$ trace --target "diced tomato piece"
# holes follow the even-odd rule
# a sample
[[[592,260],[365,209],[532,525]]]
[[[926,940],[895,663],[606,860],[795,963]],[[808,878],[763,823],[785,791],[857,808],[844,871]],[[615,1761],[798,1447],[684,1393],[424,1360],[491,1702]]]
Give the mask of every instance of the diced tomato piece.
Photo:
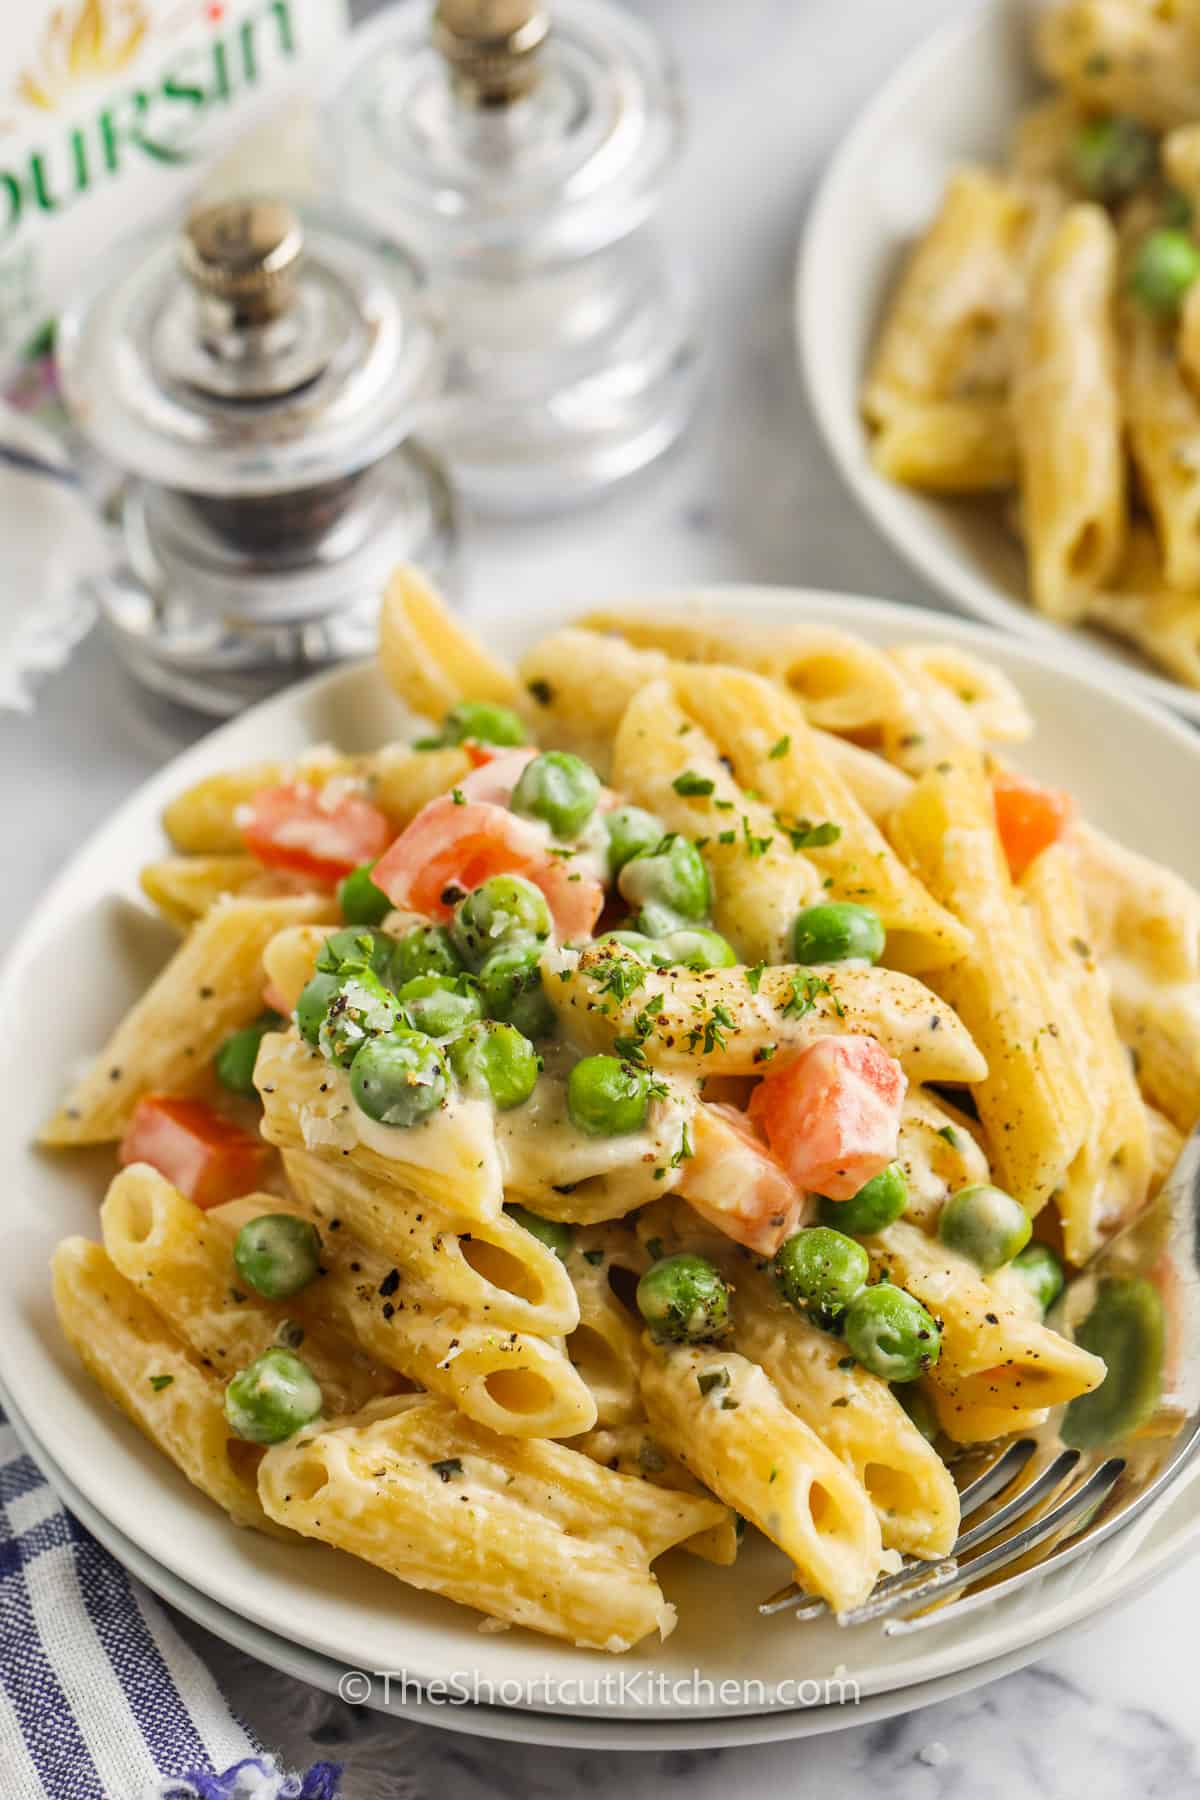
[[[489,801],[469,798],[460,787],[461,801],[444,795],[426,805],[376,865],[371,878],[396,906],[408,908],[439,920],[450,916],[457,895],[498,874],[521,874],[544,891],[560,937],[565,941],[589,935],[603,907],[604,887],[590,875],[571,869],[570,860],[548,855],[545,836],[538,826]],[[493,765],[476,773],[490,775]]]
[[[260,789],[249,803],[240,827],[248,852],[268,867],[288,870],[332,885],[362,863],[375,861],[393,837],[393,829],[384,813],[356,795],[337,792],[334,786],[323,789],[302,781]]]
[[[762,1125],[771,1148],[798,1187],[837,1199],[848,1199],[895,1158],[906,1078],[900,1066],[872,1037],[852,1034],[822,1037],[807,1048],[797,1061],[762,1080],[751,1097],[749,1115]]]
[[[458,785],[458,790],[469,799],[506,807],[510,804],[513,791],[524,769],[539,753],[531,747],[503,748],[492,747],[486,759],[478,762],[472,770]]]
[[[991,775],[997,828],[1012,877],[1017,880],[1041,852],[1059,839],[1074,817],[1076,809],[1073,797],[1067,791],[1044,786],[1019,773],[998,769]]]
[[[219,1114],[203,1100],[154,1093],[140,1099],[117,1153],[122,1164],[148,1163],[198,1206],[205,1210],[250,1192],[260,1183],[271,1147]]]
[[[773,1154],[746,1115],[733,1106],[715,1103],[700,1105],[692,1122],[692,1156],[684,1162],[680,1191],[694,1209],[729,1238],[764,1256],[771,1256],[800,1225],[808,1200]]]

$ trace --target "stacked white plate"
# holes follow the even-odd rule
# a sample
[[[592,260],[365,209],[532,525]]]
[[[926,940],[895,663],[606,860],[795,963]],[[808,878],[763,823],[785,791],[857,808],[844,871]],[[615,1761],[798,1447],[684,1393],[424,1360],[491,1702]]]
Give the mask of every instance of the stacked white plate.
[[[46,895],[0,976],[6,1130],[0,1150],[0,1183],[6,1198],[0,1276],[0,1378],[34,1452],[69,1503],[123,1562],[174,1605],[269,1664],[333,1689],[346,1669],[405,1671],[414,1682],[477,1676],[499,1705],[477,1709],[413,1703],[404,1709],[438,1725],[535,1742],[639,1747],[732,1744],[802,1736],[914,1708],[1020,1665],[1058,1636],[1164,1574],[1200,1535],[1200,1489],[1174,1491],[1155,1513],[1090,1557],[975,1615],[907,1637],[757,1615],[756,1604],[786,1577],[778,1555],[764,1544],[750,1544],[732,1572],[676,1554],[658,1566],[681,1623],[668,1642],[613,1660],[517,1631],[483,1634],[472,1612],[393,1582],[368,1565],[318,1546],[277,1542],[235,1528],[101,1398],[79,1369],[56,1328],[46,1268],[55,1242],[72,1231],[97,1236],[96,1207],[113,1164],[110,1151],[51,1158],[29,1147],[72,1070],[99,1045],[161,961],[172,940],[139,897],[137,869],[162,851],[158,820],[166,800],[203,775],[248,762],[287,757],[321,740],[365,750],[395,734],[402,714],[373,667],[346,670],[290,691],[216,732],[149,782],[98,831]],[[939,614],[805,591],[732,588],[641,596],[630,605],[762,620],[834,624],[880,642],[957,642],[989,657],[1020,685],[1038,726],[1033,761],[1044,778],[1071,787],[1094,822],[1200,883],[1200,838],[1181,831],[1172,796],[1195,790],[1200,776],[1200,738],[1142,701],[1109,694],[1065,647],[1016,643]],[[510,615],[490,632],[497,652],[513,655],[562,618],[543,612]],[[830,1680],[857,1685],[859,1705],[770,1705],[773,1691],[819,1697]],[[547,1708],[545,1682],[579,1684],[573,1704]],[[625,1694],[596,1690],[597,1676],[621,1669],[631,1678]],[[730,1705],[720,1699],[723,1683],[759,1683]]]

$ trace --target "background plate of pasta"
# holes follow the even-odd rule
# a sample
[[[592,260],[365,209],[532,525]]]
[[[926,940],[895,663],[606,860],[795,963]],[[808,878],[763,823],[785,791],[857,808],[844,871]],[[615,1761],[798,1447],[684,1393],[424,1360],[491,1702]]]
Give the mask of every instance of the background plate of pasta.
[[[257,1626],[352,1666],[536,1684],[620,1665],[712,1689],[580,1693],[578,1710],[646,1718],[753,1713],[844,1665],[865,1695],[933,1679],[1013,1652],[1084,1617],[1177,1554],[1199,1523],[1186,1491],[1153,1521],[1027,1595],[918,1643],[757,1614],[757,1602],[792,1576],[836,1611],[856,1605],[900,1558],[942,1556],[957,1532],[956,1462],[1101,1386],[1105,1363],[1044,1323],[1065,1274],[1147,1202],[1200,1108],[1200,855],[1170,799],[1195,779],[1200,750],[1184,728],[1069,671],[1061,658],[903,607],[762,588],[641,597],[583,615],[508,615],[474,636],[413,571],[397,571],[383,603],[379,663],[308,683],[217,732],[146,786],[78,853],[10,955],[0,992],[7,1029],[3,1382],[54,1462],[102,1515],[171,1574]]]
[[[1080,656],[1105,657],[1109,672],[1200,718],[1200,5],[1128,0],[987,0],[912,56],[874,101],[836,155],[814,207],[797,278],[797,329],[815,414],[842,473],[877,524],[923,575],[972,614],[1047,642],[1068,632]]]

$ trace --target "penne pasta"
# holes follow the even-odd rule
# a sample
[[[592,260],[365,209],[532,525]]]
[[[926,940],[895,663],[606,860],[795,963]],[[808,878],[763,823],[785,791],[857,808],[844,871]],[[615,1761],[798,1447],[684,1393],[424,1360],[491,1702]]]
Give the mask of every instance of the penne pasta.
[[[596,1424],[596,1406],[584,1383],[556,1342],[515,1330],[501,1331],[442,1301],[439,1295],[410,1275],[402,1276],[388,1258],[343,1232],[324,1234],[321,1280],[289,1303],[301,1322],[313,1319],[357,1346],[369,1360],[447,1398],[467,1416],[495,1431],[523,1437],[569,1437]],[[260,1199],[228,1201],[211,1215],[232,1234],[262,1210]],[[275,1208],[307,1215],[295,1202]]]
[[[518,692],[513,674],[486,653],[474,637],[458,625],[440,597],[417,570],[405,566],[394,571],[385,592],[380,615],[379,659],[383,673],[395,692],[413,712],[435,721],[464,696],[512,704]]]
[[[267,1514],[294,1530],[345,1549],[418,1588],[442,1594],[498,1619],[599,1650],[623,1652],[654,1631],[665,1637],[676,1619],[649,1567],[669,1547],[721,1523],[723,1511],[715,1502],[624,1476],[561,1444],[502,1438],[466,1420],[431,1395],[390,1402],[269,1451],[259,1473],[259,1489]]]
[[[504,1212],[489,1220],[465,1221],[437,1206],[420,1192],[360,1171],[349,1158],[330,1159],[295,1150],[283,1153],[285,1176],[306,1211],[326,1227],[347,1228],[354,1237],[369,1243],[446,1302],[499,1329],[517,1329],[551,1337],[574,1331],[579,1321],[579,1306],[572,1281],[561,1261],[549,1247]]]
[[[329,1412],[351,1411],[397,1388],[392,1372],[372,1366],[351,1344],[331,1331],[302,1301],[270,1301],[251,1291],[240,1281],[233,1257],[235,1232],[219,1212],[202,1212],[148,1165],[133,1165],[111,1182],[100,1216],[105,1250],[117,1271],[146,1299],[222,1383],[279,1341],[284,1328],[302,1312],[304,1358],[320,1386]],[[280,1211],[277,1197],[259,1193],[240,1203],[247,1219]]]
[[[261,1508],[256,1490],[257,1448],[234,1438],[224,1416],[221,1380],[184,1344],[130,1282],[120,1275],[102,1247],[77,1236],[63,1240],[55,1251],[52,1267],[55,1305],[60,1326],[90,1376],[140,1431],[172,1460],[191,1483],[226,1511],[234,1522],[282,1535]]]
[[[1100,1359],[1016,1309],[963,1258],[903,1220],[865,1241],[875,1275],[883,1272],[916,1296],[942,1324],[941,1353],[927,1378],[939,1394],[938,1412],[940,1427],[958,1443],[990,1439],[1039,1422],[1047,1409],[1098,1387],[1106,1370]]]
[[[975,919],[978,929],[971,955],[931,979],[975,1038],[987,1063],[987,1076],[973,1089],[998,1181],[1035,1214],[1062,1185],[1088,1134],[1089,1108],[1084,1078],[1069,1050],[1079,1034],[1062,1030],[1063,995],[1052,990],[1028,919],[1014,891],[997,832],[990,790],[979,757],[965,752],[927,772],[893,822],[894,839],[934,894],[960,917]]]
[[[290,924],[333,918],[331,902],[314,894],[262,899],[232,897],[215,903],[186,939],[145,994],[131,1008],[83,1078],[73,1088],[40,1137],[44,1145],[58,1147],[115,1141],[123,1135],[139,1099],[148,1092],[189,1093],[204,1081],[214,1052],[231,1031],[247,1023],[263,1009],[263,954],[273,935]]]
[[[1083,1069],[1091,1102],[1088,1134],[1055,1199],[1063,1230],[1063,1249],[1070,1262],[1081,1266],[1120,1225],[1139,1211],[1148,1197],[1150,1151],[1145,1111],[1128,1057],[1116,1031],[1107,976],[1086,942],[1087,921],[1068,849],[1055,844],[1036,858],[1020,882],[1049,977],[1063,990],[1057,1013],[1060,1032],[1075,1034],[1066,1047],[1076,1067]]]
[[[587,1046],[599,1049],[637,1031],[639,1016],[649,1016],[646,1052],[662,1070],[688,1071],[699,1065],[707,1077],[757,1075],[767,1066],[784,1067],[790,1057],[825,1035],[856,1032],[871,1035],[918,1080],[978,1082],[986,1072],[985,1060],[957,1016],[915,978],[884,969],[842,963],[817,970],[791,965],[765,969],[753,985],[743,970],[652,969],[639,974],[639,965],[617,947],[602,946],[582,952],[560,952],[557,960],[558,1000],[571,1029]],[[613,970],[630,969],[628,977],[614,976]]]
[[[1125,474],[1115,317],[1118,241],[1106,214],[1098,205],[1069,207],[1042,252],[1031,277],[1013,375],[1012,404],[1019,453],[1023,522],[1034,602],[1052,618],[1074,624],[1086,615],[1090,596],[1105,585],[1121,560],[1126,532]]]
[[[803,1589],[820,1595],[837,1612],[861,1603],[872,1589],[884,1560],[879,1525],[866,1490],[821,1439],[786,1406],[764,1370],[735,1352],[712,1346],[648,1346],[642,1370],[642,1391],[650,1424],[667,1449],[694,1475],[785,1552]]]

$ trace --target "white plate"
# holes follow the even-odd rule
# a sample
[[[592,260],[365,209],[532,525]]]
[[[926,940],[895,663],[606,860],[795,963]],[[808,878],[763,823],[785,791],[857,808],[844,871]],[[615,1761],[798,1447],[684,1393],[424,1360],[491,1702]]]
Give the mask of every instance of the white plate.
[[[44,898],[0,977],[6,1131],[0,1154],[5,1209],[0,1261],[0,1375],[56,1465],[96,1509],[170,1574],[251,1623],[353,1668],[405,1670],[421,1681],[478,1670],[503,1704],[543,1707],[546,1677],[584,1682],[576,1714],[633,1720],[720,1718],[735,1740],[738,1714],[764,1713],[763,1695],[751,1689],[731,1704],[705,1689],[670,1688],[650,1699],[595,1690],[597,1672],[616,1668],[686,1685],[698,1669],[712,1682],[823,1682],[842,1665],[867,1697],[933,1680],[1028,1647],[1110,1603],[1175,1557],[1200,1533],[1200,1507],[1186,1494],[1091,1557],[965,1622],[905,1639],[759,1618],[754,1604],[784,1578],[782,1559],[766,1545],[753,1546],[732,1574],[677,1555],[660,1564],[665,1589],[679,1606],[680,1626],[667,1642],[616,1662],[521,1632],[482,1636],[471,1612],[390,1581],[369,1566],[320,1547],[273,1542],[234,1528],[96,1394],[57,1333],[45,1268],[54,1244],[66,1232],[96,1233],[96,1205],[112,1167],[111,1152],[51,1156],[31,1150],[30,1140],[59,1097],[66,1074],[99,1045],[171,945],[137,893],[137,868],[161,850],[157,819],[166,800],[202,775],[237,763],[293,754],[311,742],[332,739],[357,750],[386,739],[400,714],[374,669],[364,666],[319,679],[278,697],[216,732],[147,784],[91,839]],[[853,628],[878,641],[952,641],[980,647],[1020,683],[1039,725],[1038,769],[1076,790],[1091,817],[1200,882],[1200,832],[1180,829],[1177,799],[1200,781],[1200,739],[1141,702],[1109,695],[1067,659],[940,615],[826,594],[731,588],[643,598],[642,602],[793,621],[800,617]],[[515,652],[562,615],[509,614],[490,634],[498,651]]]
[[[820,185],[800,251],[795,292],[795,330],[813,412],[838,468],[868,515],[916,570],[959,606],[980,619],[1048,646],[1067,644],[1104,676],[1200,719],[1200,692],[1157,674],[1131,651],[1089,629],[1060,627],[1031,609],[1021,549],[987,505],[965,499],[937,499],[897,485],[874,470],[857,400],[880,320],[903,257],[934,215],[950,172],[964,161],[1000,161],[1016,115],[1040,91],[1029,48],[1029,7],[1024,0],[984,0],[938,33],[899,67],[841,144]]]
[[[611,1720],[481,1705],[445,1705],[409,1694],[404,1700],[375,1683],[365,1700],[344,1685],[349,1668],[250,1623],[175,1577],[105,1519],[54,1463],[8,1397],[0,1392],[0,1401],[20,1440],[65,1504],[109,1552],[159,1597],[218,1638],[276,1670],[324,1691],[404,1719],[467,1735],[564,1748],[653,1751],[751,1745],[807,1737],[880,1722],[962,1694],[1022,1668],[1080,1630],[1080,1624],[990,1662],[931,1681],[852,1703],[821,1705],[774,1714],[717,1720]]]

